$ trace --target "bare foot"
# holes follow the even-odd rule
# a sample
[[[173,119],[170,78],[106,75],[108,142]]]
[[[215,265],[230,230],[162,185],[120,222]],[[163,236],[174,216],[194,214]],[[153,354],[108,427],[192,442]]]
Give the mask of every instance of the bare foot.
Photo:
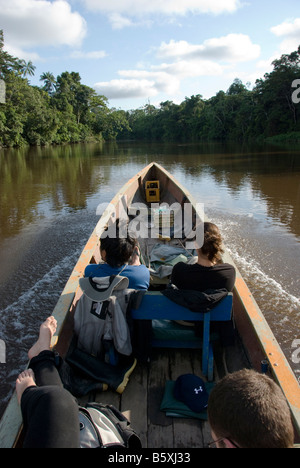
[[[27,369],[19,375],[17,380],[16,381],[16,388],[17,396],[19,404],[20,406],[22,396],[25,390],[29,387],[36,386],[36,384],[34,380],[34,373],[31,369]]]
[[[51,340],[56,331],[57,327],[57,322],[54,317],[50,317],[40,326],[40,332],[38,340],[34,345],[28,352],[28,356],[30,360],[35,357],[39,355],[43,351],[49,351],[51,348]]]

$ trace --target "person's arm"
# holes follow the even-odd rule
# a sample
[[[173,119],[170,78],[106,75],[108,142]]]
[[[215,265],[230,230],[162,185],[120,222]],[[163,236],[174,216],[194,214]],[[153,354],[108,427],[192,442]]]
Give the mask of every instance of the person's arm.
[[[139,266],[141,265],[140,258],[140,251],[138,247],[136,246],[130,259],[129,260],[128,264],[132,266]]]

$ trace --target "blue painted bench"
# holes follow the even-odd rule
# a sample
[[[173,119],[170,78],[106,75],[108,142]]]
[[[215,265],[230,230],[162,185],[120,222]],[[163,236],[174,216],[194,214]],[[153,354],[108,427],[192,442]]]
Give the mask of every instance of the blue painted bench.
[[[152,320],[153,337],[152,346],[156,347],[177,348],[188,348],[197,349],[202,348],[202,371],[209,381],[213,381],[213,352],[211,340],[210,323],[216,321],[229,321],[232,317],[233,297],[232,292],[218,304],[212,311],[205,313],[195,313],[173,302],[159,292],[146,292],[138,309],[132,309],[132,318],[140,320]],[[198,321],[203,322],[203,339],[196,337],[193,328],[179,325],[173,321]]]

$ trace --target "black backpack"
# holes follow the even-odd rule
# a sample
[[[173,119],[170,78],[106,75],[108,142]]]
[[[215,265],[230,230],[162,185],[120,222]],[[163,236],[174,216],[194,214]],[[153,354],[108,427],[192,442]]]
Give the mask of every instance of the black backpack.
[[[90,403],[83,407],[79,407],[80,435],[80,448],[124,448],[133,450],[137,450],[143,448],[140,439],[131,427],[129,421],[113,405],[105,405],[98,403]]]

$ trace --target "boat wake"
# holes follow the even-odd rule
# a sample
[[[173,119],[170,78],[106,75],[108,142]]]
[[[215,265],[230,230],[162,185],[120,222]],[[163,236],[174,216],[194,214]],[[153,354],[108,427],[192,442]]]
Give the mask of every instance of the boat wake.
[[[51,315],[68,277],[81,252],[81,248],[79,248],[71,254],[73,255],[66,256],[56,265],[52,268],[28,290],[21,294],[17,300],[0,311],[0,339],[5,342],[6,348],[6,363],[0,365],[0,416],[1,414],[1,407],[5,406],[9,400],[13,391],[15,381],[19,373],[27,366],[28,360],[27,353],[29,349],[38,337],[39,329],[39,325],[50,315]]]
[[[227,250],[242,270],[243,275],[248,282],[254,283],[258,283],[263,290],[260,294],[261,297],[267,296],[268,298],[272,300],[272,304],[277,306],[281,306],[283,299],[287,301],[297,309],[300,309],[300,298],[297,297],[290,293],[276,280],[263,271],[254,259],[250,259],[242,256],[238,253],[228,248]],[[271,293],[272,297],[269,297]]]
[[[265,222],[261,222],[251,217],[215,212],[212,217],[221,229],[226,247],[232,258],[247,284],[295,373],[299,374],[300,370],[299,365],[293,361],[293,343],[300,338],[299,326],[300,310],[300,298],[297,294],[300,288],[299,264],[298,260],[299,240],[290,233],[285,231],[280,227],[274,226]]]

